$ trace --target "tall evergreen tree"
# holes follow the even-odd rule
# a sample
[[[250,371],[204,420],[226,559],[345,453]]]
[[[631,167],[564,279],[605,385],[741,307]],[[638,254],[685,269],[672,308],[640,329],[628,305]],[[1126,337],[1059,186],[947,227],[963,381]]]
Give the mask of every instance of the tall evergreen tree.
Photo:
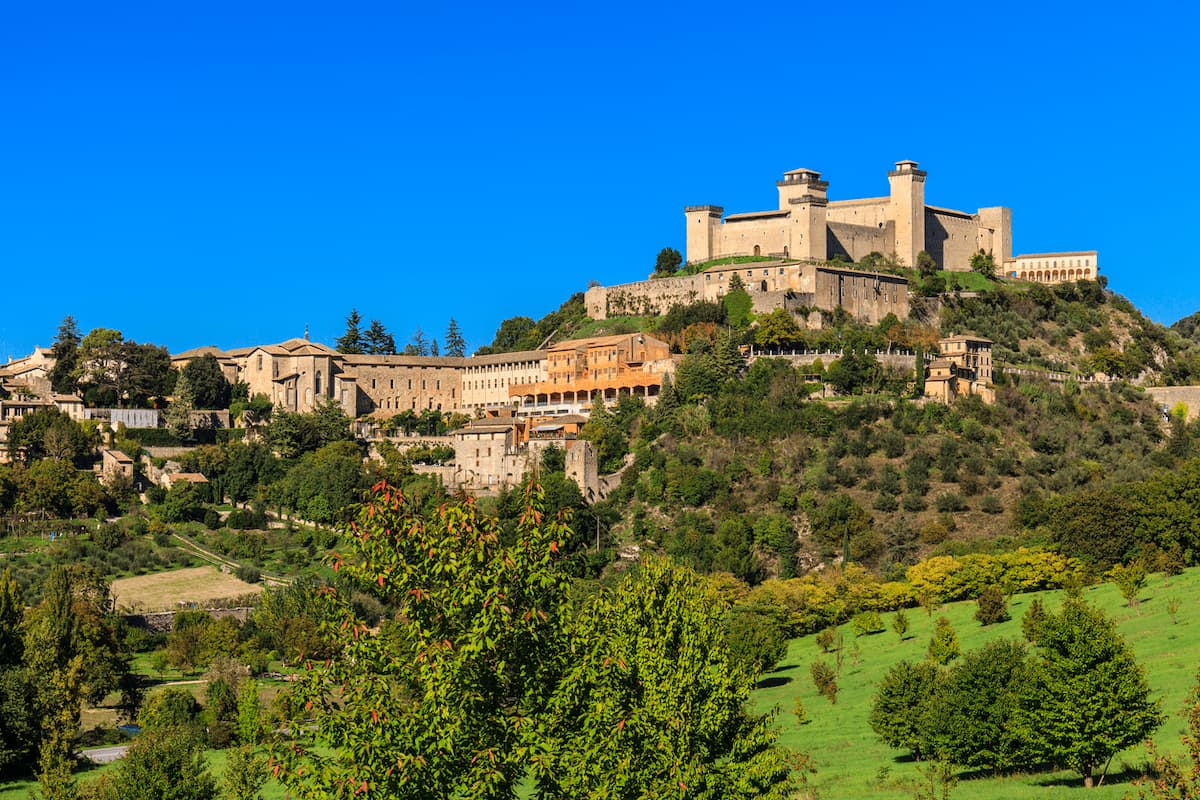
[[[360,330],[362,319],[356,309],[352,308],[351,312],[346,318],[346,332],[336,340],[335,348],[338,352],[346,354],[363,354],[363,339]]]
[[[23,650],[21,638],[21,625],[24,613],[24,604],[20,589],[9,567],[0,574],[0,666],[20,664]]]
[[[362,341],[362,352],[377,355],[392,355],[396,353],[396,347],[394,337],[379,320],[372,320]]]
[[[404,352],[406,355],[429,356],[429,345],[425,337],[423,330],[418,326],[411,338],[409,344],[405,345]]]
[[[435,357],[440,356],[440,352],[438,342],[436,338],[431,340],[430,351],[430,355]]]
[[[466,342],[455,319],[451,316],[444,339],[445,347],[445,355],[451,357],[465,357]]]
[[[74,393],[79,386],[75,375],[78,351],[81,337],[77,324],[73,316],[67,315],[61,322],[51,349],[55,362],[49,375],[52,388],[56,393]]]

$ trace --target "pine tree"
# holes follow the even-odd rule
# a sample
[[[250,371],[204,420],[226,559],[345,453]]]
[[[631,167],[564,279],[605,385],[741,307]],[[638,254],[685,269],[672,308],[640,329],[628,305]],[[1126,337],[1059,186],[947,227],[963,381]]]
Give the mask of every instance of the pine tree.
[[[20,664],[23,649],[20,628],[24,613],[24,604],[20,589],[10,568],[6,568],[0,575],[0,666]]]
[[[455,319],[451,316],[444,339],[445,345],[445,355],[451,357],[465,357],[466,342]]]
[[[352,308],[351,312],[346,318],[346,331],[343,336],[337,339],[335,345],[338,352],[345,354],[363,354],[363,340],[360,331],[360,326],[362,319],[356,309]]]
[[[77,324],[73,316],[68,315],[61,322],[51,349],[55,362],[48,376],[53,390],[58,393],[74,393],[78,388],[78,382],[75,376],[78,350],[81,338]]]
[[[394,355],[396,350],[394,338],[379,320],[372,320],[365,335],[362,339],[362,352],[375,355]]]
[[[180,374],[177,380],[172,401],[166,413],[167,425],[176,436],[182,439],[190,437],[192,430],[190,416],[195,404],[194,395],[187,373],[185,372]]]
[[[713,353],[714,361],[725,379],[730,380],[737,378],[746,364],[739,348],[731,332],[725,329],[718,335]]]
[[[438,357],[440,354],[438,342],[436,338],[431,340],[430,351],[430,356]]]
[[[411,338],[409,343],[404,347],[404,355],[429,356],[429,346],[422,329],[418,326]]]

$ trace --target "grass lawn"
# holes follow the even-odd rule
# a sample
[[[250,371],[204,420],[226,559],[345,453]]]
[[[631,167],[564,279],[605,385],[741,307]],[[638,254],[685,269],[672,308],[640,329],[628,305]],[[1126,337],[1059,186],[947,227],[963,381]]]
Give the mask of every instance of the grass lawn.
[[[243,582],[234,576],[221,572],[212,565],[119,579],[112,582],[112,593],[118,608],[145,611],[178,609],[180,603],[195,603],[202,606],[210,601],[231,598],[263,591],[263,585]]]
[[[813,755],[817,772],[810,780],[820,796],[907,800],[914,795],[909,785],[916,778],[916,766],[905,753],[880,744],[868,722],[874,688],[892,664],[903,659],[923,659],[937,615],[950,618],[964,652],[997,637],[1021,638],[1020,619],[1034,598],[1040,595],[1051,610],[1061,604],[1061,591],[1019,595],[1009,601],[1010,620],[984,628],[974,620],[975,602],[948,604],[929,618],[921,608],[907,611],[911,629],[902,642],[890,628],[892,614],[883,615],[888,629],[883,633],[856,638],[849,624],[841,626],[845,652],[836,706],[819,695],[813,685],[809,667],[818,657],[833,664],[834,654],[821,654],[811,635],[792,641],[779,669],[765,677],[752,699],[760,712],[777,705],[782,744]],[[1105,584],[1085,589],[1084,597],[1117,621],[1119,630],[1145,669],[1153,695],[1160,697],[1168,720],[1153,737],[1160,747],[1174,753],[1182,752],[1179,737],[1186,727],[1180,713],[1200,663],[1200,569],[1190,569],[1164,587],[1161,576],[1153,576],[1143,592],[1138,610],[1127,608],[1114,585]],[[1136,789],[1128,783],[1148,760],[1141,744],[1115,756],[1103,786],[1086,791],[1079,776],[1067,771],[995,777],[963,777],[951,796],[976,800],[1075,798],[1112,800]],[[810,722],[799,725],[792,711],[797,697],[804,703]],[[1167,612],[1167,601],[1176,596],[1182,603],[1175,624]],[[857,665],[851,652],[857,643],[860,654]]]

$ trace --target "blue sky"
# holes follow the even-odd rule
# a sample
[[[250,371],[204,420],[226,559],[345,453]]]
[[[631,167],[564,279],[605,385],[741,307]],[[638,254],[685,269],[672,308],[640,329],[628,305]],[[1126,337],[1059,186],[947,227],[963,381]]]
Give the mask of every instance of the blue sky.
[[[1163,323],[1200,309],[1195,239],[1200,208],[1193,185],[1200,70],[1194,38],[1199,15],[1192,4],[1068,4],[860,3],[847,13],[842,3],[306,3],[0,3],[0,359],[49,344],[63,315],[177,351],[204,344],[231,347],[303,335],[332,343],[351,308],[384,322],[402,344],[418,326],[439,340],[454,315],[472,348],[489,342],[500,320],[517,315],[540,317],[591,280],[612,283],[644,278],[661,246],[683,247],[683,205],[715,202],[731,212],[773,208],[780,173],[801,166],[822,171],[832,199],[886,194],[886,172],[897,159],[916,159],[927,172],[926,202],[955,208],[1012,207],[1016,252],[1097,249],[1111,286]]]

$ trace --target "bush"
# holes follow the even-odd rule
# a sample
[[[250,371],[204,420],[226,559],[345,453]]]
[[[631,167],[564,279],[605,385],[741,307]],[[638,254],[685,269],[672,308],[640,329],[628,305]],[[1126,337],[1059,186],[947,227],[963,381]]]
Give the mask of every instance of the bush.
[[[837,677],[835,669],[825,661],[817,660],[812,663],[810,670],[814,685],[820,694],[828,699],[831,704],[835,704],[838,692]]]
[[[966,510],[967,505],[963,497],[956,492],[946,492],[939,495],[935,501],[935,506],[939,512],[954,512]]]
[[[836,635],[833,628],[825,628],[818,632],[815,638],[815,642],[822,652],[827,653],[832,652]]]
[[[879,613],[875,611],[864,611],[855,615],[852,621],[852,626],[857,636],[867,635],[882,632],[884,629]]]
[[[916,513],[925,510],[927,506],[920,494],[916,493],[910,493],[905,495],[902,502],[902,506],[905,511],[912,513]]]
[[[235,572],[236,577],[244,582],[253,584],[261,581],[261,573],[257,568],[246,565],[242,565],[237,568]]]
[[[956,634],[948,618],[943,616],[938,618],[935,624],[935,630],[927,651],[927,658],[935,664],[944,665],[958,657],[960,653],[960,648]]]
[[[984,588],[977,599],[977,608],[975,614],[975,619],[985,626],[1007,620],[1009,616],[1007,612],[1007,599],[1004,592],[997,585],[990,585]]]
[[[980,511],[993,515],[1003,513],[1003,505],[997,497],[989,494],[982,497],[980,501]]]

